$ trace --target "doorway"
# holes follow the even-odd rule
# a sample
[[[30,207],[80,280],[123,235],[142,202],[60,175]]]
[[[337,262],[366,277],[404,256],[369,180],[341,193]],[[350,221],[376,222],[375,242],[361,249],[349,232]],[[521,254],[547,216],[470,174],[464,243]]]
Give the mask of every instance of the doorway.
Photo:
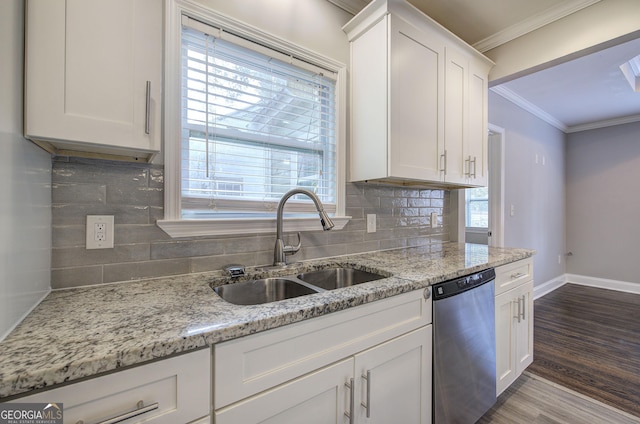
[[[502,247],[504,243],[504,129],[489,123],[488,128],[488,168],[489,172],[488,187],[460,190],[462,197],[458,203],[459,226],[464,226],[462,241],[469,243],[484,244],[497,247]]]

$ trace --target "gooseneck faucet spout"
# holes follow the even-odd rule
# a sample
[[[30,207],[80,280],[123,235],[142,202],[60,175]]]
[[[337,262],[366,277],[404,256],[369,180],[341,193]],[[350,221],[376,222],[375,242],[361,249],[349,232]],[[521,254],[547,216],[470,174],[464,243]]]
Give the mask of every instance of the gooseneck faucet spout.
[[[294,246],[285,245],[283,239],[283,212],[286,201],[293,196],[297,194],[303,194],[309,197],[314,203],[317,211],[319,215],[322,226],[325,231],[332,229],[334,225],[332,221],[326,213],[320,200],[317,195],[309,190],[301,188],[294,188],[283,195],[279,203],[277,208],[276,237],[276,241],[274,249],[274,266],[282,266],[286,265],[286,255],[295,254],[301,247],[300,235],[298,232],[298,244]]]

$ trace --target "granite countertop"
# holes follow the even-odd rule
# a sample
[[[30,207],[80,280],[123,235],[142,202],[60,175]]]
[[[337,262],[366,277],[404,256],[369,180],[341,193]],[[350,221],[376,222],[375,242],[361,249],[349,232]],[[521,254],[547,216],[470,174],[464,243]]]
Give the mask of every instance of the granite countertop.
[[[0,399],[74,380],[186,351],[207,347],[213,344],[392,296],[491,267],[495,267],[532,256],[535,252],[527,249],[497,248],[471,244],[443,243],[303,262],[281,271],[247,270],[249,277],[257,278],[269,275],[290,275],[302,271],[340,266],[355,267],[392,277],[341,289],[261,305],[239,306],[224,302],[209,286],[227,282],[221,271],[54,291],[0,344]]]

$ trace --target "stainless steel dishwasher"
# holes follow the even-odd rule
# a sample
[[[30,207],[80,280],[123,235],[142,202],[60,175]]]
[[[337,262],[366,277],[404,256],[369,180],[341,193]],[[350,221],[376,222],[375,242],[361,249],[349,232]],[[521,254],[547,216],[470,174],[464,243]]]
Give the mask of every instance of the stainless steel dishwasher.
[[[478,273],[433,285],[433,326],[434,350],[433,367],[433,404],[434,424],[474,424],[496,401],[496,370],[494,270],[490,269]]]

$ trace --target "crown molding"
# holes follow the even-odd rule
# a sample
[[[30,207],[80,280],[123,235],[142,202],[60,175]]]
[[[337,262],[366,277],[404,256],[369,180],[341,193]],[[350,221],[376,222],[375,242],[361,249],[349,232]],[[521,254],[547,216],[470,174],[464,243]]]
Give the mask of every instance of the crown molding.
[[[557,119],[543,110],[533,104],[505,86],[496,86],[489,89],[511,102],[544,121],[567,134],[619,125],[636,122],[640,121],[640,114],[633,115],[572,126],[567,126]]]
[[[473,44],[474,48],[483,53],[551,23],[592,5],[602,0],[571,0],[548,9],[543,12],[532,16],[523,21],[506,28],[488,37]]]
[[[573,133],[577,132],[590,130],[607,127],[619,125],[636,122],[640,121],[640,114],[634,115],[595,122],[568,127],[566,133]]]
[[[367,5],[368,5],[369,1],[365,0],[327,0],[342,9],[352,14],[352,15],[356,15],[360,11]]]
[[[544,121],[562,131],[567,133],[568,127],[554,117],[508,88],[502,85],[500,86],[491,87],[490,90],[501,96],[511,102]]]

